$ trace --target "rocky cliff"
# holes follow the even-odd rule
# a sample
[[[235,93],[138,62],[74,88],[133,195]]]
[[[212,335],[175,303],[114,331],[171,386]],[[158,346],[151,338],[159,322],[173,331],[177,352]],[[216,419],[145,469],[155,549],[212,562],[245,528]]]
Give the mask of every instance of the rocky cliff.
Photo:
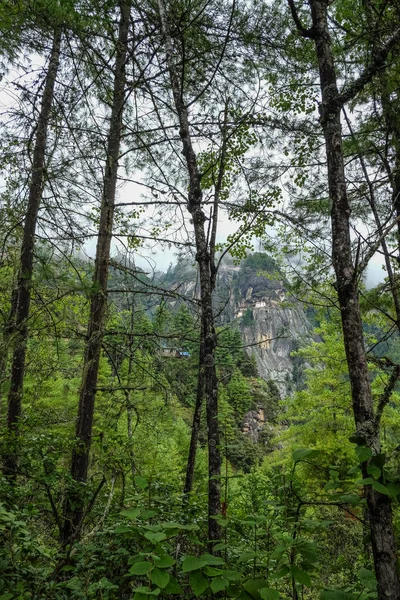
[[[301,376],[304,366],[297,358],[292,356],[293,351],[311,338],[311,328],[301,307],[285,305],[285,300],[275,302],[266,300],[257,302],[253,307],[246,309],[246,322],[242,316],[238,318],[244,344],[248,353],[255,356],[260,375],[266,379],[270,379],[276,383],[281,393],[285,395],[289,394],[301,384]]]
[[[290,394],[301,384],[301,373],[304,367],[301,361],[292,355],[295,350],[312,338],[311,326],[300,304],[289,296],[285,280],[271,257],[262,253],[251,254],[239,265],[235,265],[231,259],[225,260],[219,269],[215,301],[215,306],[218,325],[232,324],[241,331],[244,347],[247,353],[255,357],[260,376],[264,379],[274,381],[283,396]],[[180,284],[179,292],[190,298],[198,296],[198,286],[196,282],[196,271],[194,265],[188,262],[179,264],[167,273],[167,282],[174,286]]]

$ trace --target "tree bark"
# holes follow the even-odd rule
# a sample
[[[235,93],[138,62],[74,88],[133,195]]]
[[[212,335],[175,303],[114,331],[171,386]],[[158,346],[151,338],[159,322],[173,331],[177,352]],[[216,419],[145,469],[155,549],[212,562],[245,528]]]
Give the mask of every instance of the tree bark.
[[[353,263],[351,247],[350,228],[350,206],[347,194],[342,145],[341,121],[340,116],[342,104],[337,85],[334,57],[332,51],[327,16],[328,0],[309,0],[313,25],[312,34],[315,44],[319,67],[322,102],[320,107],[321,123],[324,135],[327,159],[329,191],[331,202],[332,246],[333,265],[335,270],[338,296],[340,305],[344,342],[352,393],[353,411],[358,434],[372,450],[375,455],[380,452],[380,437],[374,413],[369,372],[365,353],[362,322],[358,296],[358,275]],[[391,500],[369,486],[364,486],[368,509],[375,569],[378,582],[378,600],[391,600],[400,599],[400,584],[396,563],[396,549],[392,518]],[[366,463],[364,469],[366,475]]]
[[[8,430],[12,437],[10,446],[11,450],[4,458],[3,470],[5,475],[15,480],[18,463],[18,452],[17,447],[19,431],[19,424],[22,408],[22,398],[28,336],[28,320],[30,308],[36,226],[44,187],[45,177],[46,150],[49,122],[53,101],[55,84],[60,60],[60,53],[62,34],[61,29],[57,28],[54,32],[52,46],[37,125],[32,165],[32,172],[29,190],[27,209],[24,225],[20,257],[19,271],[16,294],[15,324],[11,325],[15,338],[15,344],[12,359],[7,420]]]
[[[201,179],[198,167],[196,154],[193,148],[190,131],[188,111],[183,99],[178,69],[174,59],[174,51],[164,1],[158,0],[159,11],[166,50],[167,62],[174,102],[180,125],[179,133],[182,144],[182,152],[185,158],[189,180],[188,209],[192,217],[196,248],[196,260],[198,264],[200,280],[200,287],[201,325],[203,334],[204,352],[203,360],[204,374],[204,390],[206,405],[208,440],[208,533],[211,551],[214,542],[220,539],[221,535],[220,527],[215,517],[220,514],[220,486],[221,458],[219,446],[218,403],[218,381],[215,362],[216,338],[212,300],[215,282],[215,266],[212,258],[213,250],[208,246],[205,224],[206,218],[202,209],[202,198]]]
[[[95,399],[107,301],[107,287],[114,214],[118,167],[122,127],[122,118],[125,99],[126,64],[130,13],[130,2],[121,0],[120,5],[120,21],[115,64],[113,97],[108,140],[98,238],[97,243],[87,338],[76,428],[76,436],[77,444],[72,454],[71,475],[74,482],[85,483],[87,478],[94,412]],[[79,491],[70,491],[67,495],[64,508],[63,544],[65,544],[74,536],[74,532],[79,528],[84,512],[84,502]]]
[[[127,384],[127,388],[125,391],[127,414],[127,431],[128,439],[130,443],[129,448],[129,452],[131,464],[131,469],[132,481],[134,484],[134,480],[136,473],[136,467],[134,458],[133,441],[133,427],[132,423],[133,419],[132,398],[132,385],[133,363],[134,341],[134,320],[135,300],[135,296],[132,294],[132,304],[130,307],[130,326],[128,342],[128,363]]]
[[[0,429],[3,425],[3,419],[4,417],[4,427],[7,419],[7,409],[5,409],[3,416],[3,385],[7,380],[7,370],[8,356],[14,330],[18,296],[16,284],[16,277],[14,275],[12,285],[13,290],[12,292],[9,313],[3,329],[2,343],[0,350]]]
[[[186,470],[186,474],[184,488],[184,495],[187,496],[192,491],[193,487],[195,463],[199,435],[201,422],[201,414],[202,410],[205,384],[204,377],[204,352],[203,335],[201,334],[199,355],[198,378],[197,383],[196,402],[193,417],[191,432],[191,437],[188,457]]]

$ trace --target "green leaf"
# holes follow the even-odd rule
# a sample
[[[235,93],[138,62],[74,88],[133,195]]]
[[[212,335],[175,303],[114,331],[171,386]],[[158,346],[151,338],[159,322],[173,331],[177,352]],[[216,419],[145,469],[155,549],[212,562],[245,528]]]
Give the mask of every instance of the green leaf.
[[[226,549],[228,545],[224,543],[220,542],[222,543],[215,544],[213,547],[214,550],[217,551]]]
[[[375,480],[372,484],[372,487],[377,491],[380,493],[385,495],[390,496],[390,491],[382,484],[376,481]]]
[[[283,565],[280,569],[273,574],[272,573],[271,578],[275,579],[279,579],[287,575],[290,571],[289,566],[287,565]]]
[[[150,519],[160,513],[159,512],[158,510],[147,510],[142,513],[142,518],[145,520]]]
[[[358,572],[358,576],[365,588],[366,588],[370,591],[376,591],[377,587],[378,584],[374,573],[370,570],[363,568],[361,568]]]
[[[261,598],[260,590],[264,588],[268,587],[268,581],[264,579],[251,579],[246,581],[243,586],[245,591],[253,598],[256,600],[260,600]]]
[[[355,450],[358,459],[360,463],[367,461],[372,455],[372,451],[370,448],[363,446],[357,446]]]
[[[194,524],[181,524],[179,528],[183,530],[192,531],[196,531],[200,529],[200,528],[198,525]],[[166,525],[163,526],[166,527]]]
[[[324,486],[324,490],[327,491],[329,491],[333,489],[335,489],[341,486],[340,482],[334,481],[330,481]]]
[[[295,580],[299,583],[308,587],[311,587],[311,581],[310,577],[308,573],[302,570],[296,565],[290,565],[290,570]]]
[[[128,509],[121,511],[121,515],[133,520],[137,518],[140,513],[140,509],[138,508],[130,508],[132,509]]]
[[[400,494],[400,483],[396,482],[391,482],[387,484],[386,487],[390,494],[390,497],[393,498]]]
[[[254,517],[247,517],[244,519],[240,520],[240,523],[246,525],[251,526],[255,526],[257,522]]]
[[[224,565],[225,561],[221,558],[210,554],[204,554],[198,557],[208,565]]]
[[[312,458],[319,454],[319,451],[314,449],[296,449],[298,450],[293,450],[292,455],[293,461],[298,462],[305,459],[306,458]]]
[[[161,532],[153,532],[149,531],[144,534],[144,537],[154,544],[156,544],[166,539],[167,537],[165,533]]]
[[[151,580],[157,587],[161,588],[165,588],[168,584],[170,579],[170,575],[166,572],[156,567],[152,571],[150,576]]]
[[[125,525],[118,525],[114,530],[116,534],[132,533],[134,531],[132,527]]]
[[[318,557],[317,547],[315,543],[307,541],[301,541],[298,546],[298,551],[304,559],[312,563],[316,561]]]
[[[350,475],[359,474],[361,470],[359,465],[358,465],[351,468],[346,473]]]
[[[242,553],[238,559],[238,562],[246,562],[252,559],[256,556],[256,553],[253,551],[246,551]]]
[[[221,591],[226,589],[229,585],[229,581],[225,579],[222,577],[214,577],[211,582],[210,587],[213,593],[217,593]]]
[[[370,485],[372,484],[374,480],[371,478],[362,478],[357,480],[354,482],[358,485]]]
[[[283,545],[278,545],[274,550],[271,555],[271,558],[275,559],[280,560],[283,555],[286,551],[287,550],[287,546]]]
[[[147,556],[148,556],[148,553],[139,552],[138,554],[131,556],[128,560],[128,564],[135,564],[139,562],[143,562],[145,561]]]
[[[205,574],[210,577],[214,577],[222,575],[223,571],[222,569],[209,566],[206,566],[202,569],[204,573]]]
[[[239,598],[241,595],[241,588],[237,585],[233,584],[231,584],[227,589],[225,592],[227,598]],[[242,592],[243,593],[245,594],[247,592]]]
[[[190,573],[189,578],[189,583],[192,590],[196,597],[199,597],[209,586],[209,582],[202,572],[197,570]]]
[[[162,530],[162,526],[159,524],[151,524],[147,525],[147,524],[142,526],[148,531],[157,532],[158,532]]]
[[[145,562],[138,562],[134,564],[133,564],[128,573],[131,575],[144,575],[150,572],[153,567],[152,563],[151,563],[147,561]]]
[[[358,495],[352,494],[344,494],[340,496],[339,499],[341,502],[349,504],[354,505],[358,504],[361,500],[361,499]]]
[[[223,515],[217,515],[215,518],[215,519],[221,527],[225,527],[229,524],[229,520],[223,517],[221,516]]]
[[[381,469],[377,466],[374,464],[369,464],[367,468],[367,473],[376,479],[380,479],[379,478],[381,475]]]
[[[147,488],[149,484],[148,483],[147,479],[141,476],[135,476],[134,478],[135,486],[143,490]]]
[[[175,578],[171,575],[170,578],[168,585],[164,588],[164,594],[177,595],[183,594],[183,590],[181,586]]]
[[[203,568],[207,563],[205,561],[193,556],[189,556],[184,559],[184,560],[182,564],[182,572],[185,573],[197,570]]]
[[[175,563],[176,562],[173,558],[168,555],[165,555],[161,556],[156,556],[154,557],[154,561],[155,565],[159,568],[168,568],[172,567]]]
[[[136,588],[132,591],[136,592],[134,598],[137,598],[137,593],[140,600],[141,595],[142,596],[146,597],[149,596],[157,596],[159,595],[161,591],[159,588],[154,588],[156,589],[152,590],[147,586],[142,586],[137,588]]]
[[[278,591],[274,589],[270,588],[262,588],[260,591],[260,597],[264,600],[279,600],[280,595]]]

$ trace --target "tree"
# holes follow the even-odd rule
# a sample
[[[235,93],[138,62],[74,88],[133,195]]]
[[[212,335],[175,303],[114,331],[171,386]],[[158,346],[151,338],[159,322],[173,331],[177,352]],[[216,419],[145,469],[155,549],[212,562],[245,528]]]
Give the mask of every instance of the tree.
[[[21,415],[23,382],[25,366],[26,348],[28,337],[28,320],[30,307],[36,225],[45,182],[46,162],[46,144],[50,117],[57,74],[59,65],[62,35],[62,28],[60,24],[55,27],[38,120],[35,137],[35,145],[33,154],[31,179],[21,249],[18,280],[15,295],[15,315],[10,318],[15,321],[15,346],[13,354],[9,394],[8,399],[8,414],[7,419],[9,432],[18,437],[18,425]],[[17,453],[15,449],[4,458],[4,473],[15,479],[17,472]]]
[[[119,159],[122,131],[122,121],[126,87],[126,63],[128,51],[130,1],[121,0],[119,4],[120,15],[114,72],[114,85],[108,139],[99,227],[90,308],[82,383],[80,392],[76,433],[77,444],[72,454],[71,469],[71,478],[80,485],[87,481],[90,448],[92,432],[97,381],[104,328],[111,242],[113,233],[113,223]],[[82,498],[74,498],[74,492],[69,492],[66,499],[64,513],[63,542],[67,543],[77,536],[82,525],[83,509]]]
[[[220,512],[220,478],[221,460],[219,446],[218,411],[218,382],[215,363],[216,338],[212,300],[215,287],[216,276],[215,251],[218,208],[218,193],[215,199],[211,237],[207,240],[206,218],[202,208],[202,196],[201,179],[196,152],[193,147],[187,106],[184,99],[174,53],[167,12],[163,0],[158,1],[162,31],[164,39],[169,73],[174,103],[179,122],[179,132],[189,180],[188,209],[192,217],[196,248],[196,259],[198,263],[200,276],[201,312],[201,345],[200,358],[202,362],[199,367],[199,381],[204,377],[204,389],[207,413],[209,465],[208,500],[209,520],[208,527],[210,540],[214,542],[220,539],[220,526],[215,518]],[[198,395],[202,394],[200,389]]]
[[[380,454],[379,420],[375,416],[368,367],[364,344],[363,328],[359,300],[358,273],[353,261],[350,231],[350,205],[347,192],[342,144],[341,115],[342,107],[357,94],[384,65],[389,51],[398,40],[399,33],[395,34],[374,57],[371,63],[354,82],[340,93],[338,87],[335,60],[328,23],[328,2],[324,0],[310,0],[311,28],[303,27],[293,1],[289,0],[292,15],[300,34],[313,40],[318,63],[322,100],[320,106],[320,121],[325,140],[329,190],[331,204],[332,254],[342,321],[343,336],[351,385],[354,417],[357,429],[357,436],[361,444],[371,449],[374,454]],[[393,528],[391,500],[367,484],[365,491],[368,508],[375,568],[378,581],[378,599],[400,598],[400,583],[396,565],[396,547]],[[364,461],[363,472],[367,476],[368,461]]]

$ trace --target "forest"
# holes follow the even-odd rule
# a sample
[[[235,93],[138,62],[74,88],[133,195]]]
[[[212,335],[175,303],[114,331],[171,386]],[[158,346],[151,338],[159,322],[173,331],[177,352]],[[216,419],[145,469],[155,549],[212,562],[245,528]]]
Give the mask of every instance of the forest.
[[[0,0],[0,599],[150,599],[237,598],[241,600],[400,600],[400,284],[400,0]]]

